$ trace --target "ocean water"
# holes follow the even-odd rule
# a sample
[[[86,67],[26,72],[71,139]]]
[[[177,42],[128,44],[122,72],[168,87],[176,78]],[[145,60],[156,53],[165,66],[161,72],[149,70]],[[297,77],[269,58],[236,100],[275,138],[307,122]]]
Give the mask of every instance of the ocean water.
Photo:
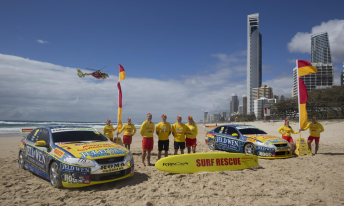
[[[21,133],[21,129],[33,129],[39,127],[48,125],[51,126],[61,125],[72,126],[86,126],[97,129],[102,129],[106,124],[106,122],[75,122],[45,121],[10,121],[0,120],[0,134],[2,134]],[[136,128],[140,128],[141,124],[132,123],[134,124]],[[113,127],[117,127],[117,122],[112,122]],[[126,122],[122,123],[125,124]]]

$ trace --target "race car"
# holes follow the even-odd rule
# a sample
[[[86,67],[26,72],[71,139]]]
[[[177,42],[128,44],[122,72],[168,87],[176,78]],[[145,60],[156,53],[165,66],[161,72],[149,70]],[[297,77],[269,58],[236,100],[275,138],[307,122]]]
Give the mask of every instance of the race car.
[[[272,159],[285,158],[292,157],[289,155],[290,151],[290,147],[289,143],[285,140],[281,138],[269,135],[262,130],[256,127],[248,125],[223,125],[217,127],[209,132],[206,133],[205,141],[208,146],[212,151],[217,149],[232,152],[251,154],[256,155],[260,158]]]
[[[71,188],[76,187],[81,187],[120,180],[134,175],[134,161],[131,152],[125,148],[112,142],[96,129],[83,126],[46,126],[34,129],[25,137],[21,140],[18,160],[19,168],[28,170],[50,181],[51,185],[56,188],[65,187]]]

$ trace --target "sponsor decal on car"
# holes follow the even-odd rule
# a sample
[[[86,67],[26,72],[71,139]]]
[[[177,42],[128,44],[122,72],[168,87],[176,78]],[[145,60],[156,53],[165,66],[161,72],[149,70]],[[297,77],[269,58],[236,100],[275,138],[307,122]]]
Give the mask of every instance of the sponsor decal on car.
[[[46,172],[46,162],[47,154],[44,152],[31,146],[27,145],[26,150],[26,154],[25,154],[27,162],[31,163],[30,166],[35,165],[37,169],[42,170],[40,171]]]
[[[66,127],[60,128],[59,127],[51,129],[51,132],[54,133],[60,132],[73,131],[92,131],[97,132],[99,131],[93,128],[78,128],[70,127]]]
[[[206,137],[214,138],[214,134],[210,133],[208,133],[207,132]]]
[[[248,141],[255,143],[257,141],[254,139],[247,138],[247,142]]]
[[[76,184],[89,184],[90,182],[90,178],[91,168],[87,167],[82,167],[70,165],[63,163],[61,163],[61,173],[62,181],[67,183]]]
[[[60,158],[62,158],[62,157],[64,154],[65,153],[61,150],[57,148],[55,148],[53,152],[53,154]]]
[[[102,165],[100,169],[101,169],[103,173],[113,172],[116,171],[123,170],[125,165],[124,163],[114,163],[116,164],[112,164]]]
[[[261,146],[256,146],[257,151],[270,152],[275,152],[275,149],[274,148],[270,148]]]
[[[20,143],[20,148],[24,149],[25,143],[26,142],[22,141]]]
[[[275,155],[275,153],[274,152],[270,153],[271,152],[264,152],[260,151],[256,153],[258,154],[256,155],[263,157],[274,157]]]
[[[123,149],[115,149],[111,148],[109,149],[101,149],[85,152],[81,152],[82,158],[85,158],[89,156],[93,158],[95,157],[99,157],[113,155],[124,154],[127,152]]]

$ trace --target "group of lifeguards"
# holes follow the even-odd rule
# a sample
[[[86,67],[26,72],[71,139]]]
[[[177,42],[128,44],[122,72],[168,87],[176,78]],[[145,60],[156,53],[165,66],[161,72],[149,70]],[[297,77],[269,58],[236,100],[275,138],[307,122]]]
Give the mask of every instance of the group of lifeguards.
[[[174,137],[174,155],[177,155],[179,149],[181,154],[185,154],[184,153],[185,146],[188,150],[188,153],[192,153],[190,152],[196,153],[196,149],[197,143],[196,137],[198,133],[197,125],[195,123],[192,116],[188,116],[188,123],[186,124],[182,123],[182,118],[179,114],[177,117],[177,122],[172,125],[172,126],[166,121],[167,117],[164,113],[161,117],[161,122],[156,125],[152,122],[152,114],[148,112],[147,116],[147,120],[142,123],[140,131],[141,136],[143,137],[142,142],[142,165],[146,167],[145,160],[147,155],[147,161],[149,166],[152,165],[150,161],[151,153],[153,149],[154,142],[153,135],[155,131],[158,136],[158,159],[162,158],[161,157],[161,152],[164,151],[164,156],[167,157],[169,148],[169,136],[171,132]],[[128,122],[117,133],[117,135],[121,133],[125,130],[123,138],[123,143],[126,148],[130,149],[130,145],[132,141],[132,137],[136,132],[135,125],[131,124],[131,120],[129,117],[127,120]],[[109,118],[103,130],[103,134],[107,137],[112,141],[114,141],[113,132],[118,128],[114,128],[111,124],[111,120]]]
[[[308,124],[305,128],[295,132],[289,124],[289,120],[287,118],[285,121],[284,125],[279,128],[278,132],[282,134],[282,138],[289,142],[290,146],[291,146],[290,155],[295,154],[295,145],[291,136],[291,133],[296,134],[297,134],[301,131],[304,131],[308,129],[310,134],[307,141],[309,149],[312,151],[312,149],[311,145],[314,139],[315,141],[315,152],[313,155],[317,154],[319,148],[320,134],[320,133],[324,131],[324,129],[322,125],[316,121],[316,120],[315,116],[311,117],[312,122]]]

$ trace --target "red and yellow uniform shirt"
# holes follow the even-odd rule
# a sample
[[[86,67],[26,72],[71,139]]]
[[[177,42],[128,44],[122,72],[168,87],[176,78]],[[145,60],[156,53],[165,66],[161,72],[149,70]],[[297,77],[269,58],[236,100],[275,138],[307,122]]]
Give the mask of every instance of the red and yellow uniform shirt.
[[[129,125],[128,123],[126,124],[122,127],[118,133],[120,133],[118,134],[122,133],[123,130],[125,130],[124,135],[128,136],[132,136],[136,133],[136,129],[134,125],[132,124]]]
[[[309,128],[310,136],[315,137],[320,137],[320,133],[324,131],[324,129],[322,125],[320,123],[316,122],[315,124],[311,122],[312,123],[310,123],[303,129],[306,130]]]
[[[281,126],[278,130],[278,132],[282,134],[282,135],[287,137],[291,137],[291,133],[296,134],[300,133],[298,132],[294,132],[292,128],[293,127],[289,127],[285,125]],[[284,133],[286,134],[283,134]]]
[[[147,120],[143,122],[141,126],[140,133],[143,137],[153,137],[153,134],[155,130],[155,125],[152,121],[150,124]]]
[[[156,131],[159,132],[159,136],[158,134],[159,140],[167,140],[169,139],[169,135],[171,131],[171,125],[167,122],[165,123],[162,122],[158,123],[156,127]]]
[[[186,134],[186,138],[193,139],[195,139],[198,133],[198,129],[196,124],[192,124],[186,123],[188,124],[185,124],[187,130]]]
[[[174,134],[174,141],[177,142],[185,142],[185,135],[187,131],[185,130],[187,130],[185,124],[181,123],[182,124],[175,123],[175,125],[174,123],[172,127],[172,131]]]
[[[105,125],[103,129],[103,133],[107,138],[112,139],[113,139],[113,130],[114,132],[117,128],[115,129],[112,125],[108,126],[110,125]]]

